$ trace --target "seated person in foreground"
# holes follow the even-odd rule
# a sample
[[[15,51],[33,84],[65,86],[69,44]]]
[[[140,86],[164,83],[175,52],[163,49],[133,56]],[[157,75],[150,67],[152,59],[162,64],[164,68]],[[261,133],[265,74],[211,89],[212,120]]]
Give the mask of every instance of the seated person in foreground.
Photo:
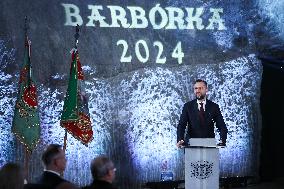
[[[115,174],[116,168],[115,168],[113,163],[108,157],[101,155],[94,159],[91,163],[91,171],[93,179],[93,183],[88,186],[82,188],[84,189],[116,189],[112,184],[115,178]]]
[[[50,144],[43,153],[42,156],[42,161],[44,165],[44,171],[39,179],[37,184],[45,185],[46,186],[51,189],[62,189],[66,188],[71,189],[76,189],[77,187],[70,182],[66,180],[61,177],[66,167],[66,158],[65,153],[61,146],[62,145],[54,144]]]

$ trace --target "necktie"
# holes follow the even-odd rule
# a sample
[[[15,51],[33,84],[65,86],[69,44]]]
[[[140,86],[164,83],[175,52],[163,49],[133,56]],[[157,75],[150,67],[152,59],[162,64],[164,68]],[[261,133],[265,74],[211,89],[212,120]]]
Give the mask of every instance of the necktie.
[[[203,127],[205,126],[205,112],[203,107],[203,103],[201,102],[202,103],[198,103],[200,104],[199,117],[200,122],[200,126]]]

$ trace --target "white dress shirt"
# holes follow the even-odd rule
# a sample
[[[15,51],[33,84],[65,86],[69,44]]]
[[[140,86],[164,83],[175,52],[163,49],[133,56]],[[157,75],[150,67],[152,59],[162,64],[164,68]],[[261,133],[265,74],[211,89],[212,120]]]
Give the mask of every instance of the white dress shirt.
[[[203,103],[203,108],[205,112],[206,99],[204,100],[197,100],[198,108],[200,111],[201,104],[199,103]]]

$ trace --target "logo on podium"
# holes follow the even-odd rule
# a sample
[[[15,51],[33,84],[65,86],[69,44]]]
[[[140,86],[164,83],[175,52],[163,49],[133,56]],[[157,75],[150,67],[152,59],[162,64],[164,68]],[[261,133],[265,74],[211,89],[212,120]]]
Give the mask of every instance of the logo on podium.
[[[191,163],[192,170],[191,171],[191,177],[194,177],[198,179],[206,179],[213,175],[213,163],[207,162],[209,161],[196,161],[198,162]]]

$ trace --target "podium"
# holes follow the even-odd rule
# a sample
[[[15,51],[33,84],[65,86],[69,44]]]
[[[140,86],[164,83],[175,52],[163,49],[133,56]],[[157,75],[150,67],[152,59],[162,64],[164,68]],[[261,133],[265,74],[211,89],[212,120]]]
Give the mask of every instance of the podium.
[[[216,142],[214,138],[193,138],[189,140],[189,146],[184,147],[185,153],[185,189],[219,189],[219,150],[217,146],[216,147]]]

